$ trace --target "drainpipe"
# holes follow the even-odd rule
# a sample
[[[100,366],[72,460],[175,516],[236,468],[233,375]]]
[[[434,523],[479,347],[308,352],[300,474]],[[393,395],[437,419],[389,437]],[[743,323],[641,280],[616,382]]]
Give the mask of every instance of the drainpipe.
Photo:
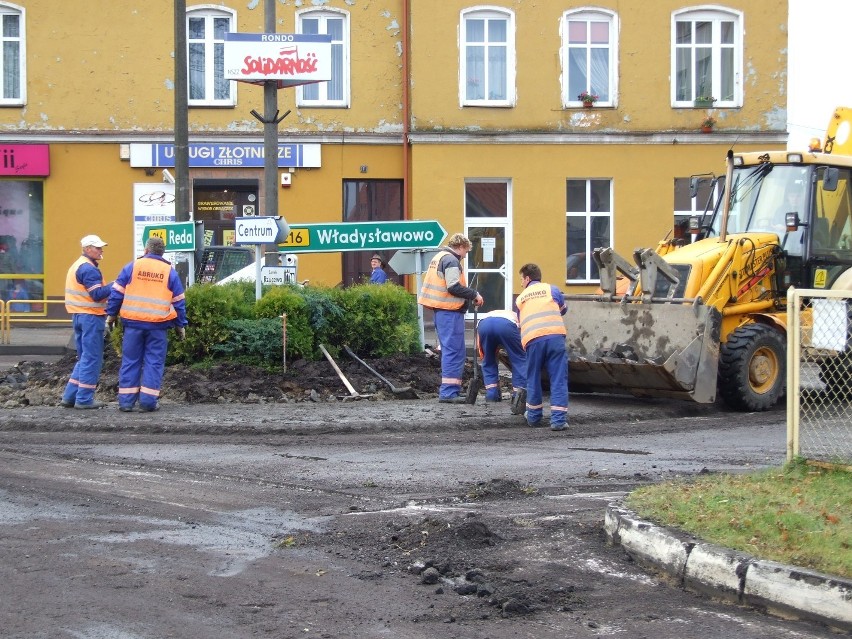
[[[403,155],[403,220],[412,219],[411,212],[411,189],[410,185],[411,175],[411,164],[409,136],[410,132],[410,79],[409,56],[410,12],[410,0],[403,0],[402,50],[403,92],[402,96],[403,104],[403,137],[402,141]]]

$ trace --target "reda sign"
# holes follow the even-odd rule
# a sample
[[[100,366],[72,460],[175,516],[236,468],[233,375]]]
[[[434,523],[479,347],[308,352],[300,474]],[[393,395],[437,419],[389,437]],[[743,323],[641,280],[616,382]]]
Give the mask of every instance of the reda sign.
[[[224,45],[224,73],[226,79],[254,83],[262,83],[268,81],[277,81],[280,88],[331,80],[331,35],[281,34],[276,33],[266,34],[226,33]]]

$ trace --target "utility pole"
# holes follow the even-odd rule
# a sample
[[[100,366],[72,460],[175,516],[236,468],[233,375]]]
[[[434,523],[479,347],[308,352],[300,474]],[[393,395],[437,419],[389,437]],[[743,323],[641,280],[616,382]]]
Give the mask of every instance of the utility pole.
[[[175,83],[174,94],[175,180],[175,213],[177,222],[189,221],[190,203],[188,133],[188,95],[187,62],[186,7],[186,0],[174,0],[174,79]]]
[[[264,114],[260,115],[257,111],[251,109],[251,114],[264,125],[264,187],[265,211],[267,216],[278,216],[278,125],[291,111],[279,116],[277,100],[278,80],[265,80],[264,85]],[[275,0],[265,0],[264,11],[264,32],[270,34],[276,32],[276,15]],[[263,249],[262,245],[256,245],[256,298],[260,300],[262,287],[261,278],[261,266],[263,258]]]

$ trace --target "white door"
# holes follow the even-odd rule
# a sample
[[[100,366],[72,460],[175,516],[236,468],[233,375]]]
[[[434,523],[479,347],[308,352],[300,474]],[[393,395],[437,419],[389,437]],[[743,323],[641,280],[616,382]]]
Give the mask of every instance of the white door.
[[[468,179],[465,183],[465,233],[473,245],[467,256],[466,270],[468,285],[478,291],[484,298],[484,305],[478,311],[483,312],[498,309],[511,309],[512,299],[511,278],[512,274],[511,221],[511,182],[507,179]]]

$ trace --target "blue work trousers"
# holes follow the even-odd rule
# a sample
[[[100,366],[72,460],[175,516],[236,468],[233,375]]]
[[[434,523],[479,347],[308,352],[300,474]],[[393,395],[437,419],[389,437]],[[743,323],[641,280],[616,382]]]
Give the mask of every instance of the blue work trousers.
[[[568,400],[568,376],[566,343],[564,335],[549,335],[534,339],[526,345],[527,365],[527,422],[534,425],[542,421],[543,399],[541,379],[541,369],[547,370],[550,381],[550,406],[551,410],[550,421],[551,426],[560,426],[566,423]]]
[[[72,318],[72,324],[77,352],[77,360],[63,394],[62,401],[71,404],[92,404],[99,377],[103,367],[104,337],[106,316],[83,313],[73,313]]]
[[[122,358],[118,381],[119,387],[118,398],[120,407],[132,408],[138,400],[141,407],[147,409],[156,409],[160,393],[165,366],[168,341],[166,329],[142,329],[125,325],[123,329]]]
[[[526,387],[526,354],[522,345],[518,326],[510,320],[500,317],[489,317],[480,321],[478,325],[478,339],[483,354],[482,365],[483,379],[486,391],[486,399],[499,400],[501,396],[499,385],[498,362],[497,353],[501,345],[506,351],[510,360],[512,379],[513,394]]]
[[[461,392],[462,381],[466,352],[464,333],[464,313],[457,311],[452,311],[436,309],[434,313],[434,319],[436,331],[441,347],[441,385],[439,391],[439,398],[444,399],[458,396]]]

